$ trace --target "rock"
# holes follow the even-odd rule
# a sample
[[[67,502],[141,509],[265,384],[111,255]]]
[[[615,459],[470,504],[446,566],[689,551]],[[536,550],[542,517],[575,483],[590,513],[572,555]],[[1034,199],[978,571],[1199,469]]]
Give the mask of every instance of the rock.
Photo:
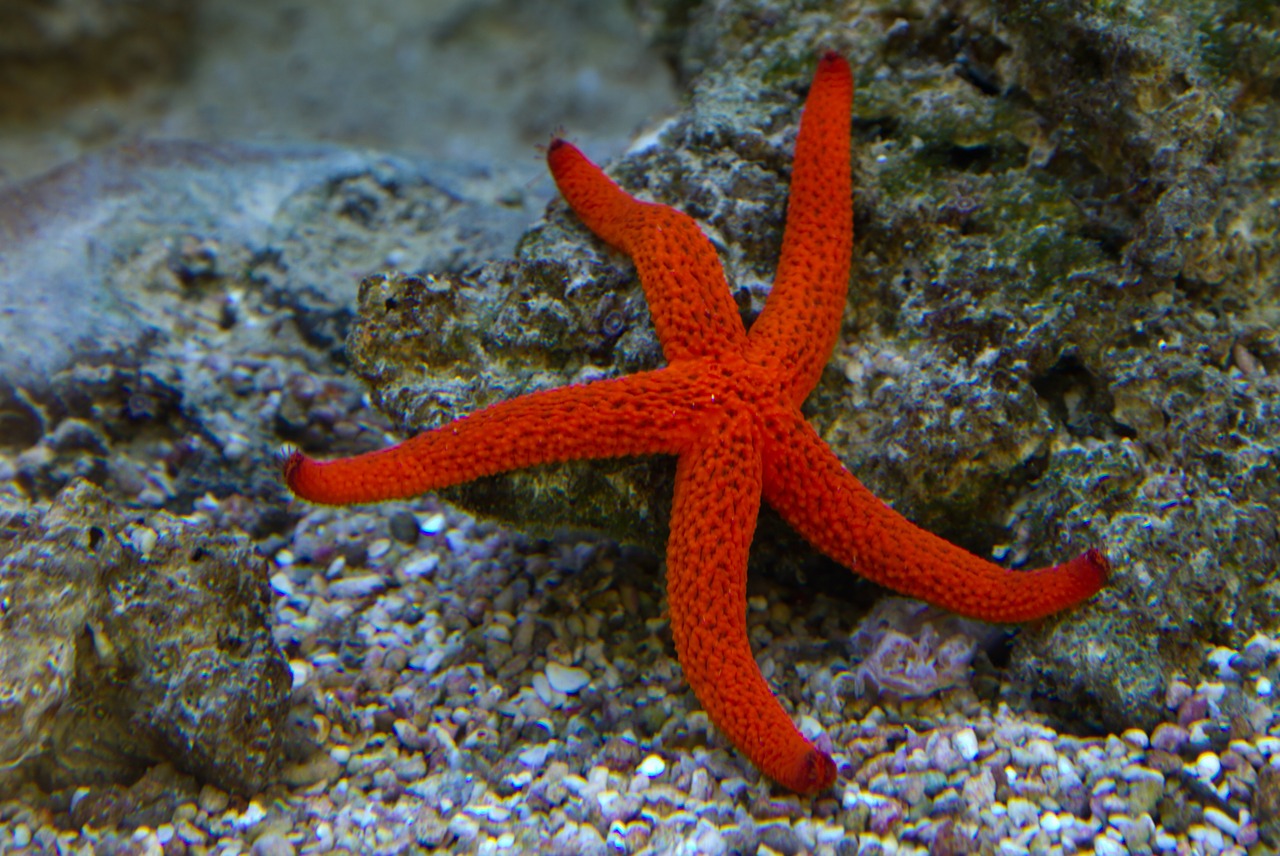
[[[192,777],[177,773],[171,764],[165,763],[151,768],[137,781],[127,787],[115,784],[87,786],[72,799],[69,819],[74,827],[90,826],[101,829],[122,825],[128,827],[147,826],[154,828],[170,821],[178,805],[195,800],[197,787]]]
[[[388,521],[389,532],[394,539],[404,544],[411,545],[416,544],[421,532],[419,521],[415,515],[408,511],[400,511],[393,514]]]
[[[270,832],[261,836],[255,840],[250,850],[251,856],[295,856],[297,851],[293,844],[282,834],[275,832]]]
[[[2,781],[10,783],[33,774],[52,787],[134,781],[148,765],[165,760],[202,781],[236,793],[254,793],[273,780],[279,769],[291,679],[288,666],[270,634],[266,570],[242,537],[213,533],[160,511],[145,517],[120,511],[96,487],[79,480],[63,491],[45,513],[29,509],[8,509],[0,536],[0,590],[7,605],[0,622],[0,765],[10,768]],[[147,537],[131,538],[141,525],[152,531]]]
[[[1259,772],[1257,788],[1253,796],[1251,808],[1258,825],[1262,838],[1273,847],[1280,846],[1280,768],[1267,763]]]
[[[217,815],[226,810],[230,801],[228,794],[215,786],[206,784],[201,790],[198,796],[198,804],[201,810],[211,815]]]
[[[959,730],[952,735],[952,741],[957,752],[965,761],[972,761],[978,756],[979,746],[977,736],[972,728],[966,727]]]
[[[636,767],[636,772],[651,779],[662,775],[666,769],[666,764],[664,760],[661,756],[654,754],[650,754]]]
[[[551,660],[546,667],[546,677],[550,687],[556,691],[567,694],[574,694],[590,684],[591,678],[590,674],[586,671],[577,667],[567,666]]]
[[[376,574],[363,574],[361,575],[341,578],[330,583],[329,589],[332,597],[340,600],[359,599],[371,596],[383,590],[386,586],[386,579]]]

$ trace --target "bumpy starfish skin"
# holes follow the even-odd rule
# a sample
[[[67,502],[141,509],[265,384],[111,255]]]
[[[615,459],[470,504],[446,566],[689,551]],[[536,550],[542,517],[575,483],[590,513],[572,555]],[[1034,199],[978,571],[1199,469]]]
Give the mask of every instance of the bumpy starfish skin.
[[[816,548],[879,584],[965,615],[998,622],[1028,621],[1087,599],[1105,583],[1110,568],[1103,554],[1093,549],[1066,563],[1025,573],[1005,570],[916,527],[879,500],[848,472],[803,417],[798,407],[816,383],[838,335],[853,252],[849,122],[854,83],[845,59],[830,53],[820,60],[798,134],[782,256],[768,305],[747,334],[732,300],[715,250],[690,217],[665,206],[642,202],[627,195],[570,144],[555,139],[548,152],[549,166],[564,197],[588,228],[635,261],[668,365],[660,370],[532,394],[490,407],[385,450],[320,464],[295,451],[285,463],[286,484],[299,496],[319,503],[344,504],[405,497],[503,471],[570,459],[656,454],[679,456],[667,555],[669,608],[676,651],[690,685],[716,725],[769,777],[798,792],[815,792],[834,784],[835,763],[800,734],[763,679],[749,647],[746,623],[746,563],[762,496]]]

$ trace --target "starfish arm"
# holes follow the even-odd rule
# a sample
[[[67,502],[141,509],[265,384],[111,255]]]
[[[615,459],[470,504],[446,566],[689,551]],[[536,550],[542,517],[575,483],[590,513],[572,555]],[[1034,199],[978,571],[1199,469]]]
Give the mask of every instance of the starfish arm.
[[[778,370],[794,403],[801,403],[819,379],[836,341],[847,296],[853,239],[850,154],[850,121],[854,82],[847,61],[830,52],[820,60],[803,113],[797,140],[785,230],[779,265],[766,307],[750,329],[748,357],[755,363]]]
[[[896,591],[969,617],[1004,623],[1028,621],[1054,613],[1087,599],[1105,584],[1111,567],[1102,552],[1092,549],[1064,564],[1024,572],[1008,570],[982,559],[912,524],[872,494],[845,468],[798,412],[778,413],[766,420],[764,495],[767,501],[817,549],[863,576]]]
[[[556,138],[548,148],[548,164],[562,195],[585,225],[607,243],[631,257],[639,274],[656,330],[668,362],[695,357],[741,352],[746,342],[745,328],[727,287],[721,264],[714,247],[689,216],[665,205],[642,202],[627,194],[571,144]]]
[[[694,363],[634,375],[538,392],[497,404],[388,448],[343,459],[318,462],[295,450],[284,463],[285,483],[297,496],[320,504],[339,505],[401,498],[503,472],[539,464],[577,459],[678,453],[691,442],[696,410],[711,396]]]
[[[769,777],[796,792],[811,793],[826,789],[835,782],[835,763],[802,736],[768,687],[751,652],[746,627],[746,580],[748,552],[756,523],[761,487],[759,441],[750,412],[729,405],[701,430],[702,443],[679,458],[667,555],[669,611],[677,654],[686,677],[713,722]]]

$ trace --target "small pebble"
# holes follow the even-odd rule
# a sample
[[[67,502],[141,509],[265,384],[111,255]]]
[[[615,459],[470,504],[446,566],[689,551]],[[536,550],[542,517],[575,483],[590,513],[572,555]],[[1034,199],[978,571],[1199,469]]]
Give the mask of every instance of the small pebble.
[[[591,677],[589,673],[582,669],[563,665],[554,661],[549,661],[546,667],[546,678],[552,689],[567,694],[575,694],[590,683]]]
[[[728,852],[727,846],[722,833],[718,828],[712,826],[704,829],[697,835],[695,852],[701,854],[705,853],[709,856],[720,856]],[[756,854],[764,854],[770,850],[766,845],[762,844]]]
[[[1204,814],[1204,819],[1225,834],[1234,838],[1240,830],[1240,824],[1218,808],[1214,806],[1205,807]]]
[[[1181,726],[1170,723],[1160,723],[1152,732],[1150,743],[1151,747],[1174,754],[1178,754],[1189,740],[1189,732]]]
[[[330,755],[319,750],[307,759],[294,763],[285,764],[281,772],[281,780],[290,787],[305,788],[310,787],[320,782],[336,779],[341,774],[341,768]]]
[[[1041,738],[1034,738],[1026,743],[1027,760],[1030,764],[1038,766],[1052,764],[1056,758],[1056,751],[1050,742]]]
[[[440,555],[433,553],[415,558],[403,565],[402,570],[405,577],[411,580],[430,576],[439,567]]]
[[[331,583],[329,587],[331,598],[342,600],[349,600],[365,598],[382,591],[386,585],[386,581],[378,574],[367,574],[359,576],[341,578]]]
[[[251,800],[245,808],[235,820],[235,824],[242,829],[249,829],[255,826],[267,817],[266,812],[258,802]]]
[[[448,821],[448,828],[460,841],[468,843],[476,839],[480,832],[480,825],[469,816],[459,812]]]
[[[979,745],[974,729],[966,727],[952,734],[952,741],[957,753],[967,761],[972,761],[977,757],[979,750]]]
[[[26,824],[20,823],[14,827],[12,837],[12,843],[19,848],[24,848],[31,842],[31,830]]]
[[[1095,837],[1093,843],[1095,856],[1127,856],[1128,851],[1123,843],[1107,835],[1103,834]]]
[[[225,810],[229,803],[229,797],[227,793],[211,785],[206,784],[202,788],[197,799],[198,806],[209,815],[219,814]]]
[[[552,747],[548,744],[538,744],[523,750],[517,755],[518,760],[524,765],[532,769],[541,769],[546,763]]]
[[[1217,704],[1221,702],[1226,692],[1226,684],[1220,681],[1203,681],[1195,688],[1195,696],[1204,698],[1209,704]]]
[[[662,757],[655,754],[650,754],[637,766],[637,772],[652,779],[662,775],[665,772],[666,764]]]
[[[504,625],[499,623],[494,623],[484,628],[482,636],[489,640],[507,643],[511,642],[512,636],[510,629]]]
[[[1277,648],[1277,642],[1262,632],[1257,632],[1245,643],[1245,650],[1258,649],[1265,655],[1269,654]]]
[[[254,843],[250,851],[251,856],[295,856],[297,851],[292,843],[280,833],[270,832],[259,837]]]
[[[1121,739],[1130,745],[1140,749],[1144,749],[1148,747],[1150,742],[1147,733],[1139,728],[1132,728],[1122,732]]]
[[[848,837],[848,831],[841,826],[833,824],[828,822],[818,825],[814,836],[815,840],[818,845],[834,846]]]
[[[495,823],[504,823],[511,818],[511,810],[503,806],[490,804],[475,806],[468,809],[472,814],[479,818]]]
[[[392,515],[388,523],[388,528],[391,535],[395,540],[407,545],[416,545],[421,529],[417,518],[412,512],[401,510]]]
[[[383,658],[382,668],[394,672],[402,671],[407,665],[409,658],[409,652],[403,648],[396,647],[391,649],[386,652]]]
[[[1006,804],[1009,820],[1018,828],[1023,828],[1039,824],[1038,808],[1028,800],[1021,797],[1011,797]]]
[[[150,527],[138,526],[131,529],[128,533],[131,546],[145,558],[149,555],[156,545],[158,538],[158,533]]]
[[[1166,693],[1166,707],[1172,710],[1178,709],[1192,694],[1192,688],[1186,683],[1179,680],[1175,680],[1169,684]]]
[[[1178,723],[1185,726],[1189,727],[1194,723],[1204,719],[1209,714],[1209,702],[1203,695],[1197,694],[1187,698],[1178,708]]]
[[[310,676],[312,670],[310,665],[307,661],[294,659],[289,661],[289,666],[292,678],[292,688],[295,690],[302,688],[307,682]]]
[[[1229,648],[1223,647],[1217,647],[1212,650],[1206,658],[1207,662],[1214,667],[1218,677],[1223,680],[1238,679],[1238,675],[1231,664],[1238,656],[1237,652]]]
[[[537,697],[542,703],[548,707],[555,707],[559,705],[559,700],[556,692],[551,685],[546,673],[538,673],[533,675],[531,680],[532,686]],[[559,694],[562,699],[564,694]]]
[[[1199,849],[1193,852],[1221,853],[1225,846],[1225,840],[1221,831],[1216,828],[1202,824],[1191,824],[1187,830],[1187,837],[1192,841],[1200,845]]]
[[[1196,760],[1193,766],[1194,774],[1199,778],[1205,781],[1213,781],[1219,774],[1221,770],[1221,762],[1218,756],[1211,752],[1203,752]]]

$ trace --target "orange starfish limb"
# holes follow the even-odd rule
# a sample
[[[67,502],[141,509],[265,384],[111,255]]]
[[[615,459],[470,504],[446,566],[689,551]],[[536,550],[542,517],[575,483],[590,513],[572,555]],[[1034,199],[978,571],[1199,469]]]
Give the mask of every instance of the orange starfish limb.
[[[694,412],[708,393],[705,379],[686,366],[672,366],[667,369],[533,393],[488,407],[432,431],[426,431],[392,447],[349,458],[318,462],[295,450],[284,463],[285,482],[296,495],[320,504],[343,505],[405,498],[490,475],[541,464],[578,459],[681,453],[694,441]]]
[[[385,450],[321,464],[296,451],[285,462],[285,482],[299,497],[335,505],[398,498],[504,471],[555,461],[647,454],[678,455],[667,562],[669,607],[676,652],[692,688],[718,727],[769,777],[801,794],[822,791],[836,781],[835,763],[800,734],[763,679],[750,650],[746,624],[746,574],[748,553],[762,496],[816,548],[877,583],[969,616],[1006,623],[1043,617],[1084,600],[1106,583],[1110,568],[1102,553],[1093,549],[1062,565],[1026,572],[1007,571],[916,527],[868,491],[840,462],[801,415],[799,406],[816,383],[838,335],[853,252],[849,129],[853,84],[847,62],[832,53],[820,59],[798,134],[782,256],[767,307],[748,333],[744,330],[713,247],[688,215],[630,197],[571,145],[556,139],[548,151],[548,164],[564,197],[585,224],[607,242],[633,258],[669,365],[655,371],[528,395],[490,407]]]

